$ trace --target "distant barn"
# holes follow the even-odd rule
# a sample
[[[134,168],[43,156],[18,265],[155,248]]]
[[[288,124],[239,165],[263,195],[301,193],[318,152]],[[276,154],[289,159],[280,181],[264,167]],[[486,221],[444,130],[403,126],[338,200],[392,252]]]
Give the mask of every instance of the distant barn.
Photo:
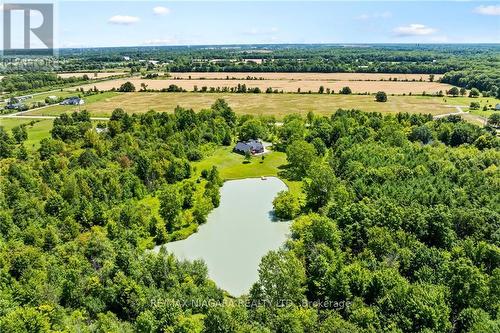
[[[234,152],[245,155],[248,153],[253,154],[257,154],[262,153],[264,152],[264,148],[262,143],[258,140],[251,140],[247,141],[241,141],[237,143],[233,150]]]

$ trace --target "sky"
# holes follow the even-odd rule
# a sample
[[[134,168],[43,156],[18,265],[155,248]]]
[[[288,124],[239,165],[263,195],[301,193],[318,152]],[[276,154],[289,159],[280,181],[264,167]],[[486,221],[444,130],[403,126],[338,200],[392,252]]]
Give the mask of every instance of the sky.
[[[55,8],[55,42],[57,47],[96,47],[119,46],[174,45],[301,43],[500,43],[500,1],[331,1],[314,2],[310,1],[200,1],[57,1]],[[38,12],[31,12],[31,26],[36,27],[42,20]],[[13,36],[13,42],[21,43],[22,37],[21,33]]]

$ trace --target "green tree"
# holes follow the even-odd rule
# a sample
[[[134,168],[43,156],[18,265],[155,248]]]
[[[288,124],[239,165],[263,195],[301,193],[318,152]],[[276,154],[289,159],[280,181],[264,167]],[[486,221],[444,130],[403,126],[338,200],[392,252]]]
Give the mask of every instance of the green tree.
[[[479,110],[480,108],[480,103],[478,102],[471,102],[470,105],[470,109],[475,110]]]
[[[432,139],[433,138],[431,129],[427,126],[426,125],[423,125],[419,126],[413,127],[411,132],[408,138],[412,141],[419,141],[425,144],[429,143]]]
[[[352,92],[351,88],[346,86],[347,87],[343,87],[339,92],[339,94],[351,94]]]
[[[296,140],[303,140],[305,133],[305,129],[304,122],[300,119],[295,118],[287,121],[280,127],[278,135],[283,145],[287,145]]]
[[[280,191],[274,199],[273,202],[274,211],[276,216],[281,219],[288,220],[294,219],[300,213],[301,207],[300,202],[296,195],[293,194],[289,191]]]
[[[25,126],[23,125],[19,125],[21,126],[16,126],[12,128],[12,132],[13,136],[17,143],[20,143],[28,139],[28,134]]]
[[[460,93],[458,88],[456,87],[452,87],[448,92],[448,94],[453,96],[454,97],[458,96],[459,94]]]
[[[472,88],[469,93],[469,97],[475,98],[473,97],[479,97],[480,93],[478,89],[476,88]]]
[[[386,102],[387,100],[387,94],[385,92],[381,91],[380,91],[376,93],[376,97],[375,97],[377,102]]]
[[[259,266],[259,279],[252,287],[250,293],[250,297],[253,303],[272,307],[290,304],[300,304],[304,299],[305,283],[306,279],[304,267],[291,251],[279,250],[281,251],[271,251],[263,257]]]
[[[129,81],[128,81],[124,83],[119,87],[118,91],[123,92],[134,92],[136,89],[134,85]]]
[[[246,141],[251,139],[255,139],[264,138],[266,135],[266,129],[258,119],[251,119],[247,121],[240,127],[239,132],[239,139],[243,141]]]
[[[488,119],[488,124],[490,124],[492,126],[496,127],[500,126],[500,113],[494,113],[490,115]]]
[[[324,163],[318,162],[311,166],[307,173],[307,178],[304,185],[304,190],[306,194],[307,205],[316,209],[325,205],[332,197],[335,186],[338,182],[334,173],[330,166]]]
[[[292,172],[293,172],[293,178],[300,178],[305,176],[310,166],[316,158],[316,152],[315,147],[311,144],[303,140],[296,140],[291,143],[287,148],[286,153],[288,162]]]
[[[160,208],[159,212],[163,219],[164,219],[167,231],[171,232],[174,230],[177,220],[182,209],[183,200],[177,189],[174,185],[166,185],[162,190],[159,197],[160,203]]]

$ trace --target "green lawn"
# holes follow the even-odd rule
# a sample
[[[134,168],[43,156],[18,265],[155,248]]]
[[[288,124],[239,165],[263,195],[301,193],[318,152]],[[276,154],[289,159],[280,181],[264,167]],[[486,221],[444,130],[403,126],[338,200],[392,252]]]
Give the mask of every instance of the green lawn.
[[[216,148],[211,155],[198,162],[193,164],[196,169],[196,176],[200,176],[202,169],[209,169],[215,165],[218,169],[221,176],[224,180],[240,179],[247,178],[254,178],[264,176],[278,176],[281,167],[287,164],[286,158],[286,154],[281,152],[272,151],[264,155],[264,160],[259,156],[252,157],[248,163],[243,156],[232,152],[232,146]],[[292,192],[299,194],[301,191],[301,182],[295,181],[290,181],[282,178]]]
[[[500,113],[500,111],[491,110],[485,111],[481,110],[474,110],[468,111],[471,113],[482,117],[487,118],[493,114],[496,113]]]
[[[481,106],[481,108],[485,105],[491,106],[494,107],[496,103],[500,103],[500,99],[499,99],[492,97],[479,97],[475,98],[463,97],[445,97],[442,99],[445,99],[447,104],[454,105],[469,106],[471,102],[479,102]]]
[[[51,119],[32,120],[28,119],[2,118],[0,118],[0,126],[3,126],[5,130],[10,132],[13,127],[23,124],[27,124],[28,139],[23,143],[27,149],[38,149],[40,141],[44,138],[50,137],[50,131],[52,128],[53,120]]]

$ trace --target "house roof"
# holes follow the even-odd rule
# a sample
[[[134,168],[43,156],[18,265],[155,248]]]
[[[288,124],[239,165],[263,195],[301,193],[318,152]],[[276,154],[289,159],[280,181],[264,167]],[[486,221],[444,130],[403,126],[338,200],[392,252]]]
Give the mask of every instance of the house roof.
[[[237,143],[234,149],[240,151],[246,152],[247,151],[261,151],[263,150],[263,146],[261,142],[257,140],[251,140],[247,141],[241,141]]]

